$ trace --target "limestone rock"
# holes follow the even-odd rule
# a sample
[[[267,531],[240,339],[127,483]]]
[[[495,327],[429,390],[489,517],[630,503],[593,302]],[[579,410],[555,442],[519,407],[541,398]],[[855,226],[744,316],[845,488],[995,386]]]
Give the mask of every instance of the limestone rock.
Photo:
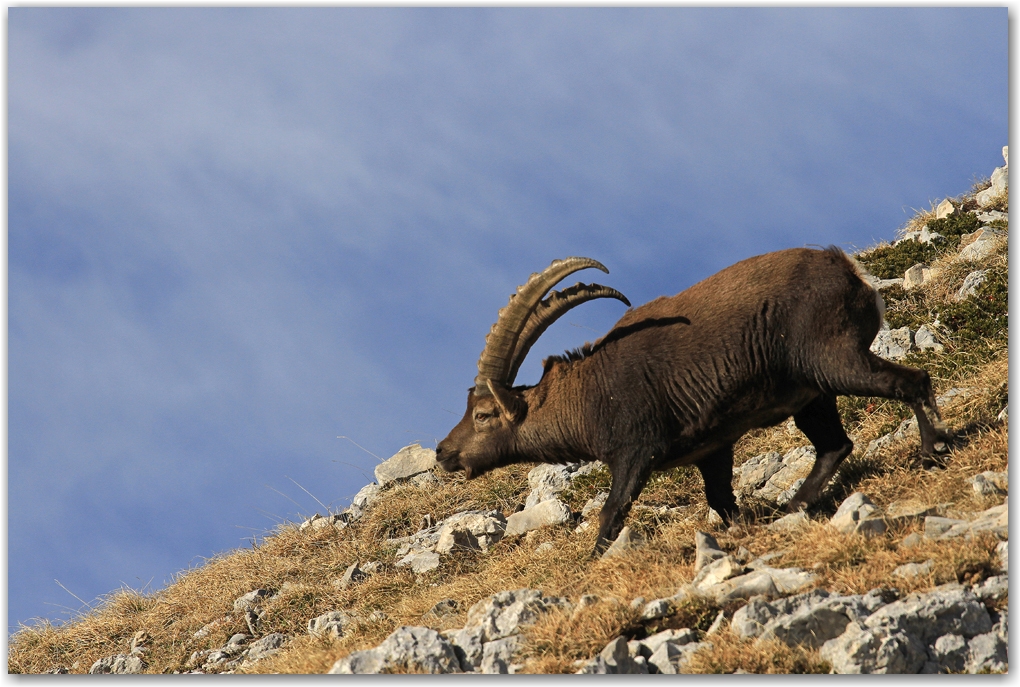
[[[998,221],[1004,221],[1008,222],[1008,214],[1000,211],[989,211],[981,213],[977,213],[977,217],[979,221],[985,224]]]
[[[542,502],[534,506],[513,514],[506,520],[505,536],[517,536],[545,526],[561,524],[569,521],[571,517],[571,512],[568,506],[561,500],[553,498]]]
[[[981,269],[970,272],[965,278],[960,288],[955,295],[956,301],[962,301],[971,296],[976,294],[978,287],[986,281],[989,269]]]
[[[341,611],[330,611],[308,621],[308,633],[314,636],[330,636],[336,638],[343,636],[344,626],[350,622],[350,617],[345,613]]]
[[[911,636],[901,632],[884,635],[866,628],[853,621],[840,636],[829,640],[823,644],[820,650],[821,657],[830,663],[835,674],[889,674],[918,673],[927,660],[927,651],[919,641]]]
[[[908,355],[914,347],[913,334],[908,326],[895,329],[886,329],[880,330],[870,348],[873,353],[885,359],[892,361],[900,360]]]
[[[874,503],[864,494],[856,492],[844,500],[830,521],[831,525],[841,532],[846,533],[859,533],[866,536],[870,536],[884,532],[886,528],[884,521],[877,516],[878,510]]]
[[[525,588],[511,591],[504,591],[479,601],[469,609],[465,626],[451,635],[451,639],[457,648],[463,670],[470,671],[481,668],[485,653],[485,647],[488,643],[518,634],[521,626],[531,624],[543,613],[552,608],[569,606],[565,599],[554,597],[544,597],[541,591]]]
[[[435,451],[427,449],[416,443],[403,448],[390,458],[376,466],[375,471],[376,480],[381,487],[385,487],[389,483],[407,479],[416,475],[433,469],[436,465]]]
[[[916,264],[907,270],[904,275],[903,282],[903,289],[908,290],[918,287],[931,280],[935,275],[935,271],[927,265],[923,264]]]
[[[810,471],[816,457],[814,446],[808,445],[793,449],[783,456],[781,466],[771,474],[760,488],[755,489],[752,493],[754,497],[773,502],[783,505],[781,496],[799,488],[798,480],[802,480]],[[768,472],[771,468],[767,468],[764,472]],[[770,458],[767,462],[772,462]]]
[[[918,639],[926,645],[944,634],[955,633],[969,638],[992,630],[992,622],[985,607],[970,589],[957,584],[940,586],[927,593],[916,593],[882,607],[869,616],[864,622],[867,629],[885,633],[902,632]]]
[[[764,486],[768,479],[783,467],[783,455],[777,452],[768,452],[749,459],[733,470],[736,481],[736,490],[750,493]]]
[[[996,168],[991,175],[991,184],[989,188],[978,193],[975,198],[978,205],[983,208],[991,205],[994,199],[999,195],[1008,189],[1008,162],[1006,166]]]
[[[811,523],[809,516],[803,511],[798,511],[786,515],[769,524],[768,529],[774,531],[786,531],[793,530]]]
[[[936,208],[936,219],[942,219],[954,213],[956,209],[952,202],[947,198],[942,201]]]
[[[1005,242],[1006,236],[1004,232],[986,227],[961,237],[961,248],[957,256],[958,260],[976,261],[981,260],[994,254],[1001,244]]]
[[[594,497],[588,500],[582,508],[581,513],[581,518],[587,518],[589,515],[597,510],[601,510],[608,497],[608,492],[601,492]]]
[[[579,476],[587,474],[598,468],[602,464],[597,462],[577,463],[562,465],[541,464],[531,470],[528,475],[528,479],[531,490],[524,505],[526,510],[544,501],[558,497],[560,493],[569,487],[573,479]]]
[[[629,653],[627,641],[624,637],[618,637],[613,640],[593,659],[581,667],[576,674],[633,674],[648,673],[647,661],[636,661]]]
[[[287,636],[281,633],[272,633],[262,638],[251,643],[244,657],[244,661],[249,663],[261,660],[279,652],[287,641]]]
[[[920,350],[933,350],[937,353],[942,353],[944,350],[944,346],[938,342],[936,332],[926,324],[920,327],[914,335],[914,344]]]
[[[696,548],[694,569],[696,573],[708,564],[718,559],[723,558],[726,554],[719,548],[719,544],[712,535],[699,531],[695,533],[695,542]]]
[[[1008,539],[1008,501],[1001,505],[990,508],[978,514],[972,520],[956,520],[945,518],[931,517],[925,518],[925,536],[932,539],[947,539],[962,536],[968,537],[981,532],[990,532],[1004,539]]]
[[[971,484],[975,493],[981,495],[1001,495],[1008,494],[1008,472],[1003,472],[985,471],[974,476],[967,481]]]
[[[440,563],[440,559],[439,555],[433,551],[410,552],[400,560],[395,563],[395,567],[400,568],[409,566],[414,573],[421,574],[432,571],[439,567]]]
[[[436,631],[426,627],[402,626],[389,635],[380,645],[373,649],[355,652],[336,662],[328,673],[333,674],[374,674],[397,671],[410,671],[434,674],[463,672],[452,644]]]
[[[609,558],[622,555],[634,549],[639,548],[644,545],[644,540],[637,533],[632,531],[629,526],[624,526],[621,530],[617,538],[606,550],[602,555],[602,558]]]
[[[899,566],[891,572],[891,576],[898,577],[904,579],[910,579],[929,574],[934,567],[935,562],[934,559],[929,559],[921,563],[909,563]]]
[[[144,661],[138,656],[120,654],[103,658],[94,662],[89,671],[89,674],[136,674],[144,672],[146,665]]]
[[[449,553],[457,549],[469,549],[486,551],[503,537],[507,525],[507,521],[500,512],[495,510],[487,513],[468,512],[454,515],[443,521],[435,551],[439,553]]]

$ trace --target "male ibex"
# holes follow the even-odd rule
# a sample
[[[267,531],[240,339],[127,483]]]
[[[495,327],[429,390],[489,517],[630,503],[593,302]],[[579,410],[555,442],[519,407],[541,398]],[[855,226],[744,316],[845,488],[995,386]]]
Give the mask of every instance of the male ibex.
[[[572,353],[546,359],[541,381],[533,387],[512,387],[518,368],[541,333],[568,309],[594,298],[612,297],[631,305],[621,293],[605,286],[580,284],[542,297],[566,275],[591,266],[608,272],[598,261],[576,257],[558,261],[517,289],[487,337],[474,387],[469,390],[466,415],[436,448],[438,460],[447,471],[464,470],[469,480],[493,468],[519,462],[563,463],[602,460],[610,469],[613,484],[601,513],[596,553],[615,539],[630,508],[653,471],[694,463],[703,477],[707,502],[729,523],[738,510],[731,486],[734,443],[749,429],[775,425],[790,416],[818,451],[813,468],[787,507],[791,512],[815,501],[853,446],[842,426],[836,403],[837,395],[875,396],[904,401],[917,415],[923,454],[932,455],[950,435],[938,411],[928,373],[881,359],[868,350],[882,324],[884,305],[878,293],[861,277],[855,264],[837,247],[824,250],[790,249],[744,260],[669,298],[662,297],[628,311],[603,338]]]

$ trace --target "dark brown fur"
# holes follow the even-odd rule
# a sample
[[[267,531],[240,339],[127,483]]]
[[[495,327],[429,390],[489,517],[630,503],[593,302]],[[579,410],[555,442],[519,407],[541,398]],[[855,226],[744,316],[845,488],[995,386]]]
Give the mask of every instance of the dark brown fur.
[[[535,387],[519,387],[490,396],[469,394],[466,416],[437,447],[438,458],[446,470],[465,469],[470,478],[499,466],[520,462],[557,463],[602,460],[612,472],[612,488],[601,514],[597,552],[616,537],[631,506],[653,471],[694,463],[703,475],[708,503],[728,522],[738,511],[731,487],[733,444],[749,429],[774,425],[791,416],[818,451],[815,466],[788,506],[792,511],[815,501],[852,447],[835,408],[837,395],[878,396],[908,402],[918,417],[923,452],[930,455],[948,434],[940,419],[927,372],[882,360],[868,350],[882,323],[882,304],[875,291],[859,276],[855,264],[836,248],[824,250],[793,249],[745,259],[672,297],[662,297],[628,311],[604,338],[569,355],[547,359],[542,379]]]

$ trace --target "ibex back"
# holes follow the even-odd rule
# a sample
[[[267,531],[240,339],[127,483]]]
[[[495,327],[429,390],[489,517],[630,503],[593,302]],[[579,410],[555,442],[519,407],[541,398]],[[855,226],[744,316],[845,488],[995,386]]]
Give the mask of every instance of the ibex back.
[[[853,446],[842,425],[835,400],[840,395],[883,397],[907,402],[916,413],[924,455],[943,449],[949,434],[939,415],[928,372],[880,359],[869,350],[883,320],[884,305],[878,293],[862,278],[856,265],[839,249],[792,249],[746,259],[671,297],[662,297],[628,311],[603,338],[574,352],[546,359],[541,380],[533,387],[512,387],[516,373],[532,345],[547,327],[570,308],[594,298],[613,297],[631,305],[618,290],[584,283],[544,297],[566,275],[591,266],[608,272],[600,263],[583,257],[558,261],[517,289],[488,335],[463,419],[437,447],[437,458],[447,471],[464,470],[469,479],[499,466],[522,462],[562,463],[601,460],[613,475],[610,492],[601,513],[596,553],[617,537],[626,516],[653,471],[694,464],[703,476],[707,502],[728,524],[738,511],[731,485],[734,444],[747,430],[774,425],[791,417],[818,451],[812,470],[787,507],[794,511],[815,502]]]

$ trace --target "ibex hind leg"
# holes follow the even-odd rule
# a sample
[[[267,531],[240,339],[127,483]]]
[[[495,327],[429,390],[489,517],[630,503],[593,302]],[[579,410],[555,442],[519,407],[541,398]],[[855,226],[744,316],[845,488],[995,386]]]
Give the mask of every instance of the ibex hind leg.
[[[952,433],[942,420],[935,398],[929,374],[925,371],[884,360],[869,351],[859,370],[849,378],[837,393],[842,395],[875,396],[897,400],[907,403],[915,412],[921,437],[921,453],[928,456],[947,451],[946,443],[952,438]]]
[[[852,451],[854,445],[846,434],[840,418],[834,396],[819,396],[794,415],[795,424],[813,444],[816,450],[816,459],[811,471],[786,508],[789,512],[794,512],[814,503],[820,496],[842,462]]]

